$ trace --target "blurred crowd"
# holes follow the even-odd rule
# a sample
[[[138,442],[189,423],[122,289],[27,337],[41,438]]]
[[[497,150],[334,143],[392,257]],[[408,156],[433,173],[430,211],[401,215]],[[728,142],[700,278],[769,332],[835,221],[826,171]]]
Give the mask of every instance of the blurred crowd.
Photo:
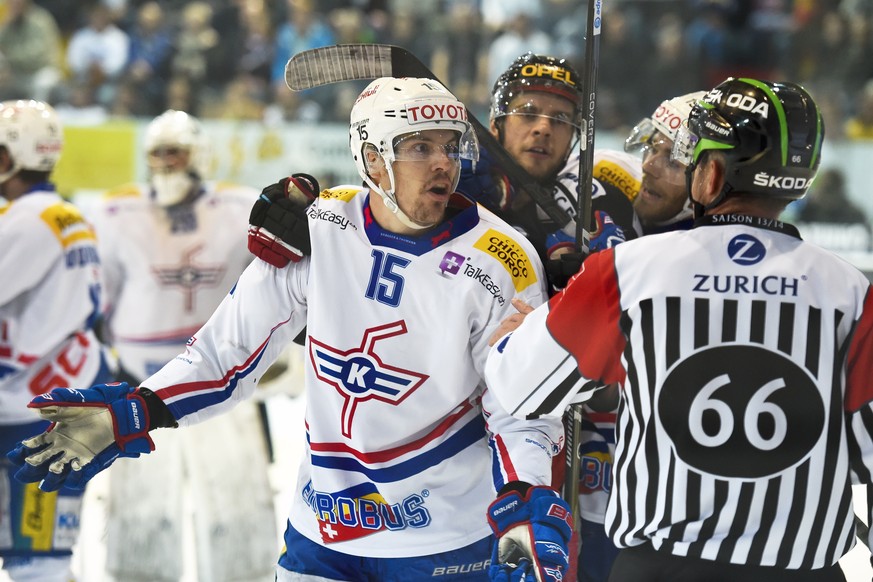
[[[338,43],[385,43],[403,46],[421,59],[478,115],[486,119],[490,89],[499,72],[525,50],[567,57],[583,69],[587,3],[579,0],[197,0],[6,0],[0,7],[0,98],[32,97],[47,100],[67,116],[153,116],[169,108],[185,110],[205,119],[346,121],[351,100],[364,85],[345,83],[294,94],[284,86],[284,66],[290,56],[305,49]],[[729,75],[790,80],[804,84],[825,110],[829,139],[873,139],[873,0],[614,0],[605,6],[598,76],[598,129],[623,131],[653,110],[664,97],[713,86]]]

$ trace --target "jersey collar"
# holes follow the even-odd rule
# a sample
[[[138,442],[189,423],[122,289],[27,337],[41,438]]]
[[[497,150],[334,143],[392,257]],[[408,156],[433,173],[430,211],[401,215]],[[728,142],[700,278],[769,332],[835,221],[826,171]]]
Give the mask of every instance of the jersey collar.
[[[695,220],[693,227],[710,226],[735,225],[743,225],[782,233],[796,238],[801,239],[800,233],[796,227],[788,223],[779,220],[762,217],[739,214],[719,214],[715,215],[706,215]]]
[[[456,192],[449,201],[447,219],[436,227],[422,234],[415,236],[404,235],[391,232],[380,227],[374,219],[370,207],[370,194],[366,197],[363,210],[365,231],[370,242],[375,246],[384,246],[418,256],[436,248],[445,243],[458,237],[472,229],[479,221],[477,205]]]

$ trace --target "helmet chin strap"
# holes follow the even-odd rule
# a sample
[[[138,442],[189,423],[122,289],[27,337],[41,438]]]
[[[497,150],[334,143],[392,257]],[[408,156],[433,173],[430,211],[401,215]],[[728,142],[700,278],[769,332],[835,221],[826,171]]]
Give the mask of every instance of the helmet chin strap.
[[[10,168],[7,172],[0,174],[0,185],[7,181],[21,169],[19,165],[13,160]]]
[[[401,210],[396,200],[394,193],[394,188],[387,191],[382,188],[373,181],[368,175],[364,178],[368,186],[379,194],[385,205],[397,218],[402,224],[409,228],[417,230],[422,230],[430,228],[436,224],[422,225],[413,221]],[[395,181],[391,164],[386,161],[386,166],[392,186]]]

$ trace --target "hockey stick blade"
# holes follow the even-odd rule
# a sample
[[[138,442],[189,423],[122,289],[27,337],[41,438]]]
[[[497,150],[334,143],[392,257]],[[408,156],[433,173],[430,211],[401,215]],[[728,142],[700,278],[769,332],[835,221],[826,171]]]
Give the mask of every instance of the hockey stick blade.
[[[289,59],[285,69],[286,84],[292,91],[300,91],[324,85],[346,81],[373,79],[384,76],[429,78],[441,82],[419,59],[402,47],[380,44],[342,44],[312,49],[295,54]],[[468,110],[468,119],[473,127],[479,143],[490,152],[516,190],[527,192],[534,201],[556,224],[558,228],[562,228],[572,221],[572,217],[558,205],[550,191],[544,187],[516,162],[484,125]]]
[[[346,81],[373,79],[385,76],[394,76],[392,62],[392,47],[388,45],[364,44],[349,44],[329,46],[303,51],[292,56],[285,67],[285,78],[287,86],[293,91],[300,91],[324,85]]]

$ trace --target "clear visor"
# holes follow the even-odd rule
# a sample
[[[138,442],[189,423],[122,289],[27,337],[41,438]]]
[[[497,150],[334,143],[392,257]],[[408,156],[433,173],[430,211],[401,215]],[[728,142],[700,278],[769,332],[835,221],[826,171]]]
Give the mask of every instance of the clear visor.
[[[624,148],[627,153],[636,153],[641,151],[650,141],[656,130],[651,118],[644,118],[635,125],[625,143]]]
[[[677,162],[687,166],[691,164],[694,158],[694,152],[700,138],[692,132],[688,126],[686,120],[678,129],[672,150],[672,158]]]
[[[398,136],[393,141],[394,160],[403,162],[414,161],[430,161],[438,157],[444,156],[453,162],[460,163],[460,159],[466,159],[476,162],[479,158],[478,144],[473,132],[469,130],[462,135],[459,131],[449,130],[423,130]]]
[[[500,117],[511,115],[517,117],[526,122],[534,123],[542,119],[547,119],[556,127],[562,127],[568,129],[574,128],[580,130],[581,126],[571,103],[567,101],[567,109],[548,106],[544,106],[532,101],[524,101],[512,104]]]
[[[648,174],[651,179],[660,179],[667,183],[676,185],[683,184],[685,180],[684,175],[687,164],[683,161],[677,160],[674,154],[675,143],[655,128],[654,124],[647,118],[638,123],[625,143],[625,150],[630,153],[639,153],[643,163],[642,167],[644,174]]]

